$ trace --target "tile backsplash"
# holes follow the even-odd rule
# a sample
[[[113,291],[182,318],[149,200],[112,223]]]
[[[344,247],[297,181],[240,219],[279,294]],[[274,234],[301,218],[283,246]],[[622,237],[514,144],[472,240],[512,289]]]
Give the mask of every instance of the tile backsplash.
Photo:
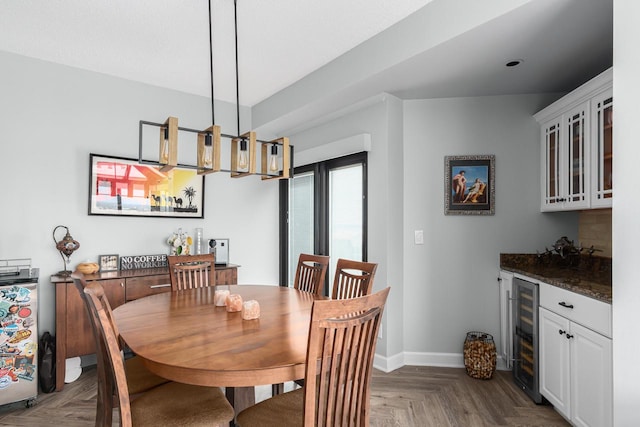
[[[594,253],[599,256],[608,257],[612,256],[612,209],[598,209],[591,210],[581,211],[579,215],[578,234],[578,240],[582,247],[588,248],[593,245],[597,249],[603,251]]]

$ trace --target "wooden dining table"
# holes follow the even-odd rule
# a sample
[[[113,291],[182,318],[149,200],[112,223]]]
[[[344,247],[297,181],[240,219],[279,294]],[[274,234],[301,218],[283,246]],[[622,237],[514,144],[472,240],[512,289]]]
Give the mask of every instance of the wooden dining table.
[[[122,338],[150,371],[169,380],[196,385],[225,387],[227,396],[237,412],[255,403],[254,387],[258,385],[276,384],[303,378],[311,309],[314,299],[323,298],[288,287],[260,285],[231,285],[220,287],[209,287],[156,294],[129,302],[114,309],[114,318]],[[227,312],[226,307],[214,305],[214,290],[223,288],[240,295],[244,301],[257,300],[260,306],[260,318],[252,320],[243,320],[241,312]]]

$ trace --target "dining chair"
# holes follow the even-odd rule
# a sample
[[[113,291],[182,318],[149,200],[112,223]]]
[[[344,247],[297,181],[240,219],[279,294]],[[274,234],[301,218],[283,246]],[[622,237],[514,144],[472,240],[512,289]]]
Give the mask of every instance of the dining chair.
[[[167,257],[170,274],[170,279],[171,287],[173,291],[211,286],[215,286],[215,255],[211,254],[176,256],[169,256]]]
[[[332,293],[332,299],[347,299],[368,295],[372,292],[373,281],[377,267],[377,263],[373,263],[344,259],[341,258],[337,261]],[[299,386],[304,386],[304,378],[293,381]],[[279,392],[283,389],[279,388],[273,390]]]
[[[274,396],[244,410],[237,415],[236,422],[240,427],[257,426],[263,427],[280,426],[368,426],[370,413],[370,387],[376,343],[384,308],[390,288],[388,287],[374,294],[350,299],[334,300],[317,300],[313,303],[309,331],[305,372],[305,387]]]
[[[294,281],[294,288],[303,291],[315,294],[319,296],[322,294],[326,273],[329,262],[329,256],[308,254],[300,253]]]
[[[370,294],[372,290],[375,273],[377,268],[377,264],[367,262],[344,259],[341,258],[337,261],[332,293],[332,299],[344,299],[357,297]]]
[[[111,309],[100,283],[93,282],[86,285],[84,289],[93,322],[97,326],[96,333],[98,368],[107,380],[112,383],[116,394],[115,401],[118,405],[120,417],[120,425],[124,427],[141,426],[153,427],[174,425],[187,426],[200,426],[225,425],[233,419],[234,411],[219,387],[207,387],[171,382],[153,388],[134,400],[130,399],[125,368],[116,333],[113,327]],[[106,410],[112,411],[113,397],[108,395],[103,405]],[[98,424],[98,418],[95,425],[111,425],[110,418],[106,424]]]
[[[126,358],[124,362],[125,367],[128,391],[132,397],[165,383],[169,382],[169,380],[156,375],[149,371],[143,364],[141,359],[135,355],[132,357]],[[103,396],[114,396],[113,384],[98,371],[98,396],[96,410],[96,419],[101,421],[103,417],[108,416],[108,425],[110,425],[111,418],[110,414],[105,414],[105,409],[102,405],[104,401]],[[75,272],[71,276],[83,302],[87,311],[94,336],[96,336],[98,326],[94,322],[93,316],[91,314],[88,298],[84,292],[86,284],[83,273]],[[118,340],[119,350],[124,352],[125,347],[123,342],[119,337],[118,328],[112,316],[111,308],[106,298],[104,301],[107,306],[105,313]]]
[[[300,253],[294,281],[294,288],[303,291],[315,294],[321,296],[323,290],[327,268],[331,257],[327,256]],[[272,384],[272,395],[275,396],[284,392],[284,383]],[[302,382],[301,379],[296,381],[300,386]]]

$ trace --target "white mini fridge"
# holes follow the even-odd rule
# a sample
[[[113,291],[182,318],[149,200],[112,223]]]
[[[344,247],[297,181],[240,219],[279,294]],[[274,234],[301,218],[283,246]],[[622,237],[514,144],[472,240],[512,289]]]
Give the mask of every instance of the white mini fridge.
[[[38,303],[37,293],[38,277],[38,269],[31,268],[31,261],[27,259],[13,260],[0,260],[0,405],[22,401],[29,407],[34,404],[38,393],[38,334],[37,325]]]

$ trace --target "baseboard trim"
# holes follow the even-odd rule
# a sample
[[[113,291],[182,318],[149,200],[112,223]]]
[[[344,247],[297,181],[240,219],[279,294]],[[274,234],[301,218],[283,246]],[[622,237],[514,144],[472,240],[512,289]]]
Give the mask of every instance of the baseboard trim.
[[[386,373],[391,372],[406,365],[415,366],[432,366],[441,367],[464,368],[464,357],[462,353],[433,353],[411,352],[403,352],[387,357],[376,354],[374,357],[373,367]],[[506,367],[505,360],[498,356],[496,363],[496,369],[501,370],[511,370]]]

